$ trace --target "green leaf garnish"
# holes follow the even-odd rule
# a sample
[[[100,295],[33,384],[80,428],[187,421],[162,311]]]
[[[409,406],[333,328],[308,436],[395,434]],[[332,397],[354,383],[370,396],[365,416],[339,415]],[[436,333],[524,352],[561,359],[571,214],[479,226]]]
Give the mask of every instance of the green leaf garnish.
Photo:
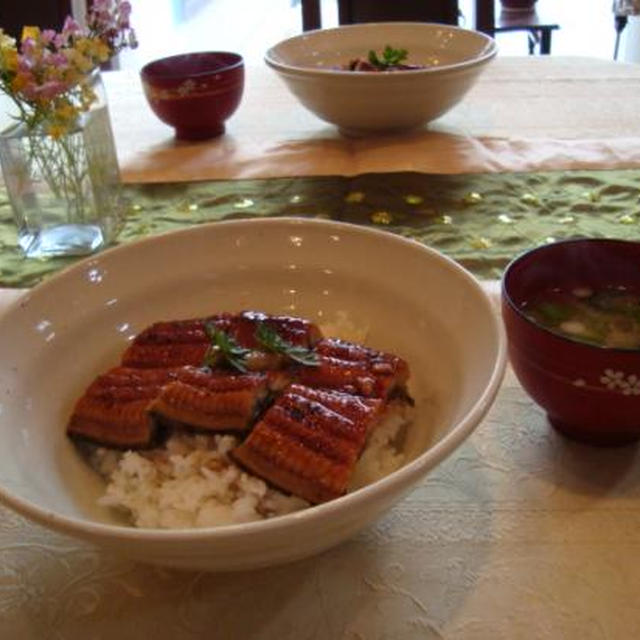
[[[397,49],[393,48],[388,44],[383,50],[380,58],[374,50],[370,50],[368,58],[369,62],[376,67],[383,70],[403,63],[406,59],[408,55],[408,51],[405,49]]]
[[[255,337],[259,344],[267,350],[284,356],[294,361],[307,366],[319,366],[319,361],[317,354],[305,347],[292,344],[284,339],[272,328],[262,321],[257,325]]]
[[[546,302],[539,305],[538,311],[546,321],[552,324],[559,324],[567,320],[571,317],[571,309],[565,305],[553,303],[554,302]]]
[[[204,358],[204,366],[214,367],[220,364],[221,361],[225,361],[230,365],[243,373],[247,371],[245,363],[246,356],[250,353],[250,350],[242,347],[227,333],[219,329],[212,323],[205,323],[204,328],[207,336],[211,343],[208,348]]]

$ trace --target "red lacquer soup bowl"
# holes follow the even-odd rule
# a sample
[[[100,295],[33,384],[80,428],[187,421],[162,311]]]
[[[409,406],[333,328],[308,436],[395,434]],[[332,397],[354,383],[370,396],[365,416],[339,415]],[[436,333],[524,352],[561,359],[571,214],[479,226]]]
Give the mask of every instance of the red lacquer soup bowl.
[[[154,113],[165,123],[175,128],[176,138],[190,140],[206,139],[222,134],[225,130],[225,122],[238,108],[244,89],[244,64],[241,55],[230,52],[198,52],[172,56],[153,61],[143,67],[140,73],[145,95]]]
[[[640,349],[631,348],[606,347],[559,335],[533,321],[526,314],[531,304],[541,292],[553,289],[568,291],[617,289],[640,292],[640,243],[608,239],[578,239],[557,242],[531,250],[516,258],[507,268],[502,279],[502,313],[508,340],[510,360],[515,373],[524,389],[547,413],[550,422],[559,431],[578,440],[603,445],[623,444],[640,439]]]

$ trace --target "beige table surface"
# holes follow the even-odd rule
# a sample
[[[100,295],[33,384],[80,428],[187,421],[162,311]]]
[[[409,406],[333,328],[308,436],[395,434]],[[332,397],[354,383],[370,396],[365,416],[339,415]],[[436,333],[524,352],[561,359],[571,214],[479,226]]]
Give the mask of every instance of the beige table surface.
[[[184,144],[174,142],[171,129],[157,120],[145,103],[138,77],[132,72],[105,73],[123,178],[132,182],[332,174],[350,175],[372,171],[410,170],[441,173],[534,170],[549,168],[599,168],[603,166],[640,166],[640,66],[591,59],[540,57],[496,58],[458,106],[423,130],[404,135],[358,139],[343,139],[334,127],[319,120],[300,106],[272,70],[266,67],[248,67],[245,96],[236,114],[228,121],[227,135],[213,142]]]
[[[0,506],[0,639],[163,639],[204,638],[392,640],[421,639],[630,639],[640,637],[640,461],[637,446],[601,451],[564,440],[550,429],[542,411],[531,402],[509,371],[492,411],[467,442],[382,519],[350,541],[318,557],[274,569],[227,575],[176,572],[132,564],[78,541],[51,533]],[[584,59],[498,58],[462,104],[426,130],[398,137],[346,140],[302,110],[268,69],[248,69],[246,96],[225,137],[209,143],[175,144],[170,130],[156,121],[144,103],[135,75],[119,72],[106,77],[123,178],[128,181],[156,181],[404,170],[455,172],[640,166],[640,67]],[[0,313],[21,291],[0,290]],[[496,301],[496,283],[485,283]]]

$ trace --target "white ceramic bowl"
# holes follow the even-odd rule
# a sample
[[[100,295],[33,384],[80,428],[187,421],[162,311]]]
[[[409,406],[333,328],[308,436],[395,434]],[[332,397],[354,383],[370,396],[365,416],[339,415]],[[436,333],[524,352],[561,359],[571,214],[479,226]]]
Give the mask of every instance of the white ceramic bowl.
[[[266,63],[275,70],[302,104],[321,119],[336,125],[347,135],[359,135],[374,132],[390,132],[411,129],[429,122],[442,115],[459,102],[474,83],[477,77],[497,52],[495,41],[483,33],[440,24],[391,22],[359,24],[309,32],[283,41],[268,50],[265,57]],[[408,50],[408,62],[428,66],[424,69],[375,73],[345,71],[340,68],[354,58],[367,56],[370,50],[380,51],[387,45]]]
[[[0,501],[44,525],[143,562],[194,569],[225,570],[265,566],[301,558],[335,545],[371,522],[462,443],[486,413],[497,392],[505,364],[505,340],[499,320],[478,281],[451,260],[415,242],[384,232],[333,222],[283,218],[215,223],[153,238],[110,250],[84,261],[30,291],[0,318]],[[406,441],[407,464],[382,480],[329,503],[267,521],[195,530],[148,530],[125,527],[95,502],[103,489],[101,480],[90,470],[64,432],[73,403],[94,375],[115,364],[131,337],[153,321],[245,308],[301,315],[323,324],[341,319],[369,329],[367,343],[403,355],[412,367],[411,390],[417,402],[417,416]]]

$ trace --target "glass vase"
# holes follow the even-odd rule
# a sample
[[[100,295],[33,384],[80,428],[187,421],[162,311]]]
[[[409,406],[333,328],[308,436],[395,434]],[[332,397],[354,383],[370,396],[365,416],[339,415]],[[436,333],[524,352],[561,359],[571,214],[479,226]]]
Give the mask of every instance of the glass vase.
[[[0,133],[0,161],[5,184],[13,210],[18,232],[18,244],[26,256],[41,258],[52,256],[90,254],[112,242],[119,230],[122,219],[122,203],[119,172],[115,145],[104,88],[100,74],[97,70],[91,77],[91,85],[96,97],[89,111],[81,114],[75,127],[65,134],[55,137],[46,133],[46,125],[31,130],[23,123],[19,123]]]

